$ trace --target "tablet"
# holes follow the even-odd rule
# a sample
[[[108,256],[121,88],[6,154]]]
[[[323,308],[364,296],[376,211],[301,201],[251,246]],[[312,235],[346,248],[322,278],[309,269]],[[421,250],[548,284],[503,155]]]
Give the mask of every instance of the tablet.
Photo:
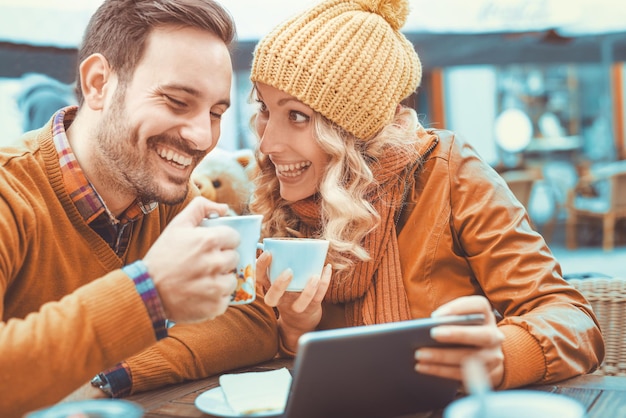
[[[441,345],[430,338],[430,330],[433,326],[452,324],[483,324],[484,315],[468,315],[418,319],[391,323],[309,332],[300,337],[298,350],[293,371],[293,380],[283,417],[291,418],[350,417],[369,418],[397,417],[404,414],[441,409],[453,400],[459,387],[460,382],[418,373],[414,369],[414,353],[417,347]]]

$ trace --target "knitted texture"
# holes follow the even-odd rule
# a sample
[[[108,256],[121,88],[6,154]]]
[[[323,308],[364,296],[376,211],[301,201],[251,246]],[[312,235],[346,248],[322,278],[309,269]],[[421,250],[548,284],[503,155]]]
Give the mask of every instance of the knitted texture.
[[[416,90],[421,80],[421,65],[414,47],[399,30],[404,25],[409,13],[408,0],[327,0],[313,7],[279,25],[259,42],[255,50],[251,74],[251,81],[265,83],[293,96],[358,138],[367,139],[375,134],[392,119],[398,104]]]

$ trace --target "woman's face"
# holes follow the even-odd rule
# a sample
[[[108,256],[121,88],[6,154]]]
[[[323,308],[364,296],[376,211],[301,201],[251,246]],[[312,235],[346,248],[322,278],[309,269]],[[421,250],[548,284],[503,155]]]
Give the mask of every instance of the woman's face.
[[[288,201],[296,201],[304,199],[317,192],[329,158],[319,145],[314,136],[313,117],[315,112],[309,107],[287,93],[262,83],[256,83],[256,90],[259,107],[255,123],[255,127],[260,139],[260,151],[269,157],[275,168],[275,172],[280,184],[280,193],[282,198]]]

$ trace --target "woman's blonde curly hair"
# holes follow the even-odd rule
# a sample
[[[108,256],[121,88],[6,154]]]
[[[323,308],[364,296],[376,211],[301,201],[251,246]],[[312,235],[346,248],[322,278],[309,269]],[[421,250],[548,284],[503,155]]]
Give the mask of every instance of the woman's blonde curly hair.
[[[367,140],[358,139],[316,112],[313,118],[315,136],[319,145],[330,157],[319,187],[319,194],[321,201],[321,230],[316,232],[315,237],[330,240],[328,260],[333,266],[336,276],[347,275],[356,262],[369,260],[369,255],[362,245],[365,236],[379,224],[380,217],[366,197],[372,195],[372,187],[377,185],[371,168],[387,153],[411,153],[411,161],[417,161],[419,156],[414,143],[418,141],[417,130],[419,125],[416,112],[412,108],[400,107],[393,121],[384,127],[378,134]],[[255,180],[255,187],[250,206],[251,212],[264,215],[263,236],[290,236],[297,235],[299,221],[289,207],[291,203],[281,198],[274,166],[267,156],[257,151],[258,175]],[[253,124],[256,115],[252,119]]]

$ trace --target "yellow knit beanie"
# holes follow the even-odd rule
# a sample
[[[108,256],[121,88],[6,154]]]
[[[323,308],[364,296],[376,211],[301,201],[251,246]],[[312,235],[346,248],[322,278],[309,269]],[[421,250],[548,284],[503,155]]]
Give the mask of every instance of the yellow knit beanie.
[[[327,0],[280,24],[259,42],[255,50],[251,74],[251,81],[265,83],[293,96],[358,138],[367,139],[375,134],[392,119],[398,104],[416,90],[421,80],[421,65],[417,54],[412,45],[400,31],[409,14],[408,0]]]

